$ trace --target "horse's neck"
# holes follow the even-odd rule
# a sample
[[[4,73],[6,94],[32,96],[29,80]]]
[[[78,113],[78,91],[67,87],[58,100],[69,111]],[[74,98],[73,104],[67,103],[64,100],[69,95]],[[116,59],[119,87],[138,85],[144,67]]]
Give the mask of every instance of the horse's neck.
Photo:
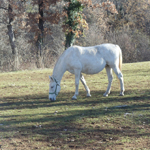
[[[63,61],[59,61],[54,68],[53,73],[53,77],[60,83],[64,73],[65,73],[66,69],[64,63],[63,65]]]

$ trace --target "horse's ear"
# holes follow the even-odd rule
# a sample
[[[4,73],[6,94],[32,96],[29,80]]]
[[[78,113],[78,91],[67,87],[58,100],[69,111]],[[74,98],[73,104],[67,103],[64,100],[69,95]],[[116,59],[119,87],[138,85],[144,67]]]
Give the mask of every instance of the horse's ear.
[[[48,79],[53,80],[53,77],[51,76],[48,77],[50,78]]]

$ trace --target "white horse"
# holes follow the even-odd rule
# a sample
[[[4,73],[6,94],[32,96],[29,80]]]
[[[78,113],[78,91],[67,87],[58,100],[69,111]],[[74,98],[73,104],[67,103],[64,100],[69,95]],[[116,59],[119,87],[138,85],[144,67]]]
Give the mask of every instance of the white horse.
[[[75,74],[75,86],[76,88],[75,93],[72,99],[77,99],[78,94],[79,80],[81,80],[81,81],[84,86],[87,93],[88,98],[89,97],[91,96],[90,91],[82,74],[82,73],[89,74],[96,74],[103,70],[105,67],[107,74],[109,83],[106,92],[102,95],[106,96],[110,93],[112,81],[113,79],[112,72],[112,68],[120,81],[120,85],[121,89],[120,96],[124,96],[124,87],[123,76],[121,72],[122,60],[122,53],[120,48],[118,45],[110,44],[103,44],[101,45],[94,46],[90,47],[87,47],[73,46],[64,51],[62,55],[58,59],[53,71],[53,75],[49,76],[50,80],[49,91],[49,98],[51,101],[55,101],[57,96],[60,91],[61,87],[60,88],[60,83],[64,73],[68,71],[73,74]]]

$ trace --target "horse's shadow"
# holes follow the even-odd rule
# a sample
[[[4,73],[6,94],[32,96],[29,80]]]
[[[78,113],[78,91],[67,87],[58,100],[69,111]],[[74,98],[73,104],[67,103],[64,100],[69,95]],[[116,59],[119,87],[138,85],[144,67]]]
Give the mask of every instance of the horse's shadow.
[[[91,91],[91,97],[86,97],[86,92],[84,91],[80,91],[79,95],[77,100],[71,100],[72,96],[73,96],[74,92],[68,92],[62,93],[60,92],[56,100],[57,101],[52,102],[48,99],[48,95],[44,94],[34,95],[28,95],[13,97],[5,97],[1,98],[1,102],[0,107],[1,110],[22,109],[31,109],[45,107],[61,106],[66,105],[75,105],[82,106],[88,104],[93,104],[109,103],[122,102],[126,102],[131,101],[137,99],[135,100],[145,99],[149,99],[150,97],[149,95],[142,95],[137,97],[132,95],[131,97],[130,95],[131,91],[129,90],[127,90],[125,94],[127,95],[123,96],[119,96],[119,91],[112,91],[110,95],[107,97],[103,97],[103,95],[104,91]],[[150,92],[148,90],[144,90],[142,91],[147,91],[146,93]],[[133,93],[137,91],[132,90]]]
[[[150,104],[146,103],[140,104],[142,103],[131,103],[126,107],[121,108],[117,107],[113,107],[116,102],[120,102],[122,104],[129,102],[136,101],[146,100],[150,99],[150,95],[142,95],[137,97],[128,95],[123,97],[117,96],[118,92],[116,91],[112,92],[109,97],[103,97],[103,91],[91,91],[92,97],[85,97],[85,91],[81,91],[78,100],[71,100],[71,96],[75,93],[73,92],[60,93],[55,102],[48,101],[48,97],[46,94],[19,96],[21,97],[6,97],[1,99],[0,107],[1,111],[13,110],[20,111],[23,109],[28,109],[45,108],[56,107],[56,109],[61,108],[64,110],[57,113],[53,112],[40,112],[41,117],[37,114],[21,114],[16,115],[12,114],[0,116],[3,121],[0,124],[4,124],[0,130],[2,132],[11,132],[12,130],[20,135],[25,136],[40,134],[49,139],[56,138],[60,137],[60,132],[67,135],[67,133],[64,129],[72,133],[78,132],[80,134],[82,133],[86,135],[85,137],[93,133],[99,136],[103,135],[102,136],[105,141],[107,133],[114,135],[122,136],[124,134],[118,129],[113,129],[109,130],[96,128],[91,129],[90,127],[85,129],[79,124],[81,123],[76,123],[76,120],[80,120],[91,118],[97,118],[107,116],[114,116],[119,113],[123,114],[126,112],[139,111],[143,112],[143,110],[149,110]],[[107,108],[107,112],[104,107],[94,107],[103,104],[107,105],[112,103],[113,105]],[[76,107],[85,107],[88,105],[89,109],[77,109],[76,111]],[[30,125],[30,123],[37,125],[40,121],[40,123],[43,127]],[[123,129],[129,133],[134,132],[133,130],[127,129]],[[18,124],[23,123],[21,122],[25,122],[24,126],[17,127]],[[67,108],[75,106],[75,109],[67,109],[64,111],[65,107]],[[138,124],[139,122],[135,117],[133,121]],[[145,121],[143,116],[140,121],[150,123]],[[11,126],[10,128],[6,128],[5,125]],[[145,131],[144,135],[149,135]],[[131,93],[128,90],[127,93]],[[147,116],[148,119],[150,116]],[[28,134],[25,133],[28,131]]]

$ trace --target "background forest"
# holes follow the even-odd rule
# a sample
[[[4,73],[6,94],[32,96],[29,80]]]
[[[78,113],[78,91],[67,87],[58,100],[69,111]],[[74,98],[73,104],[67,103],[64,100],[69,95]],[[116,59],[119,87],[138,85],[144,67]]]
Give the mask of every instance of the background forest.
[[[50,2],[46,0],[1,0],[0,3],[0,72],[7,71],[28,69],[43,68],[48,68],[53,66],[58,57],[65,49],[65,28],[63,27],[65,19],[64,10],[64,6],[66,6],[66,2],[62,0],[51,0]],[[83,15],[85,20],[88,25],[88,29],[81,28],[82,34],[77,37],[74,44],[82,46],[91,46],[109,42],[110,43],[118,44],[121,48],[123,53],[123,60],[125,63],[129,62],[146,61],[150,61],[150,0],[111,0],[115,6],[118,13],[112,13],[108,8],[104,7],[93,7],[94,5],[101,4],[107,0],[92,0],[92,4],[89,0],[89,4],[84,7],[83,11]],[[83,0],[79,0],[83,3],[86,2]]]

